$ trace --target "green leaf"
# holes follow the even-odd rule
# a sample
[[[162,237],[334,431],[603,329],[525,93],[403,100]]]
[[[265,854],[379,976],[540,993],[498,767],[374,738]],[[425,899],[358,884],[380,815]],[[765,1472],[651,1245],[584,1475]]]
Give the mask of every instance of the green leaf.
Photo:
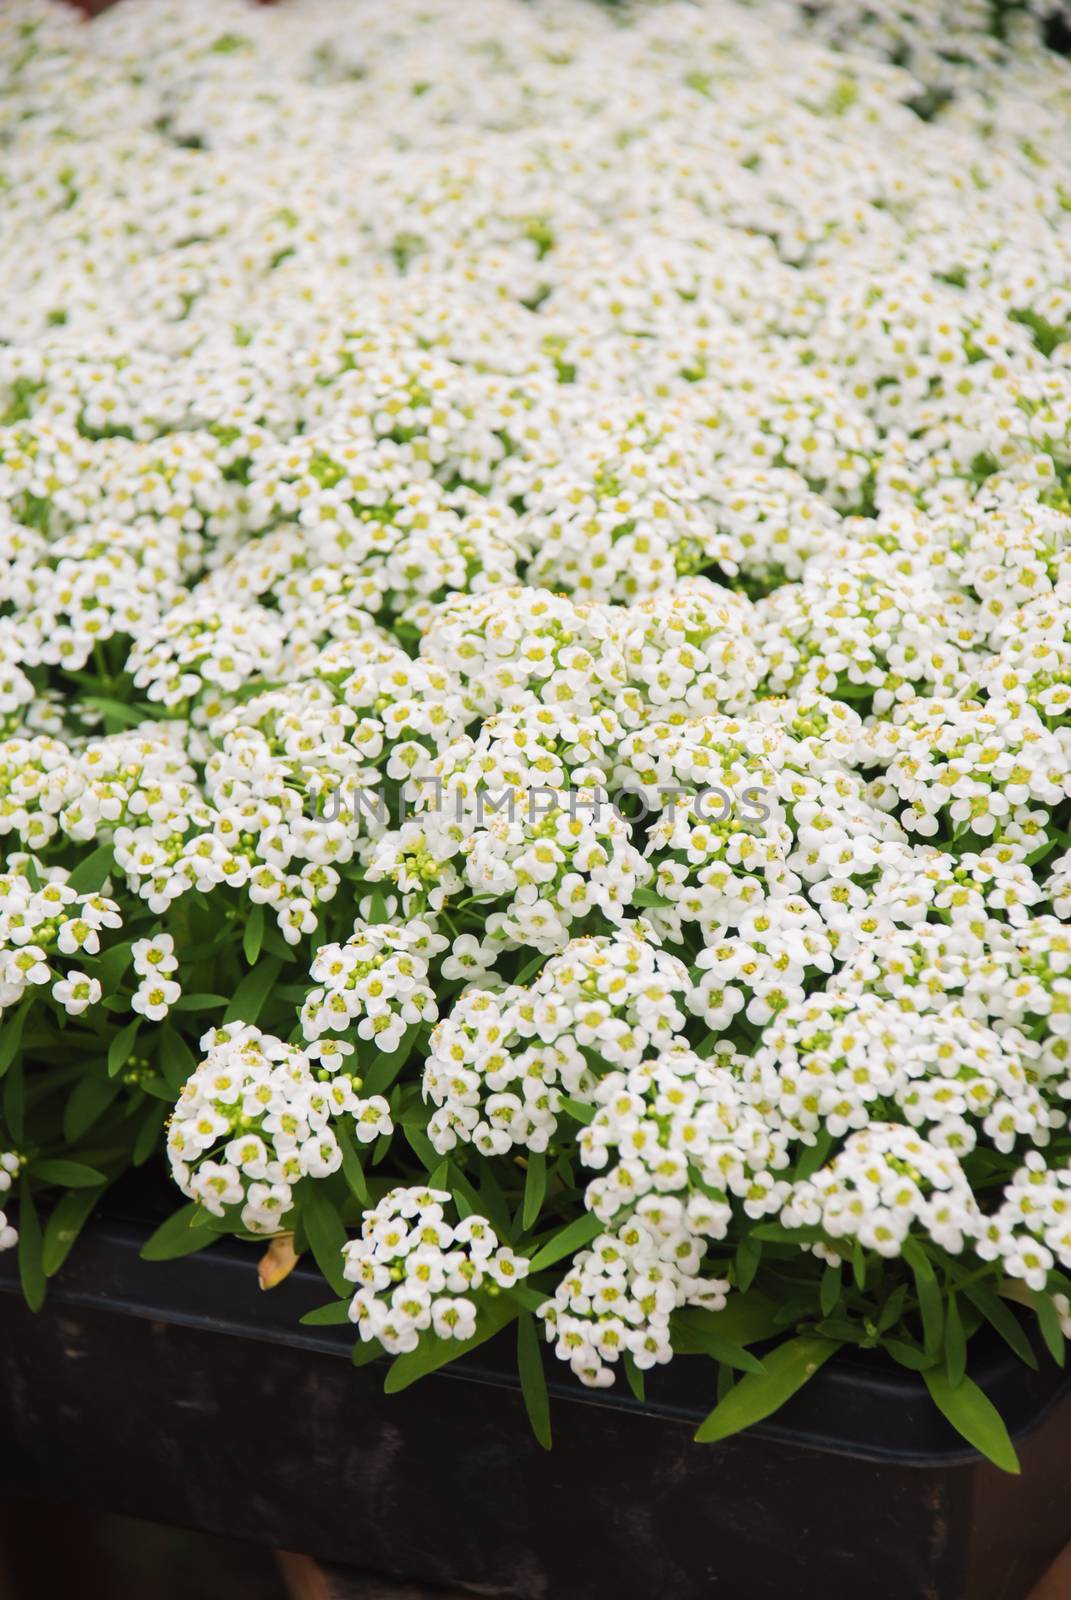
[[[931,1263],[916,1241],[908,1240],[903,1247],[903,1256],[912,1267],[924,1334],[923,1345],[928,1356],[935,1357],[941,1351],[944,1334],[944,1300]]]
[[[741,1293],[746,1293],[752,1284],[761,1260],[762,1244],[752,1235],[744,1235],[739,1242],[736,1253],[736,1284]]]
[[[545,954],[538,954],[529,960],[518,972],[513,981],[518,986],[525,984],[542,969],[546,962],[547,958]]]
[[[417,1350],[395,1357],[386,1376],[384,1391],[388,1394],[396,1393],[490,1339],[519,1315],[519,1307],[507,1296],[503,1295],[480,1303],[477,1315],[477,1332],[468,1340],[441,1339],[431,1333],[422,1335]]]
[[[105,843],[96,848],[73,869],[67,881],[67,887],[81,894],[92,894],[100,889],[114,868],[114,857],[111,843]]]
[[[434,1170],[440,1159],[434,1147],[423,1131],[414,1127],[406,1126],[404,1130],[405,1137],[410,1146],[425,1169],[429,1173]]]
[[[858,1239],[853,1242],[852,1255],[852,1266],[853,1280],[858,1291],[864,1293],[866,1285],[866,1263],[864,1251]]]
[[[68,1145],[77,1142],[99,1118],[120,1092],[120,1086],[110,1079],[87,1074],[75,1085],[66,1102],[63,1115],[63,1136]]]
[[[954,1387],[961,1383],[965,1375],[967,1350],[963,1327],[955,1295],[951,1294],[948,1299],[945,1317],[945,1368],[949,1383]]]
[[[3,1100],[3,1119],[16,1147],[22,1142],[24,1130],[25,1092],[25,1074],[23,1062],[20,1058],[10,1070],[4,1083]]]
[[[129,1061],[140,1026],[140,1017],[126,1025],[115,1034],[109,1046],[107,1060],[109,1076],[115,1077]]]
[[[546,1159],[544,1154],[534,1152],[529,1154],[524,1188],[522,1222],[523,1229],[527,1231],[533,1227],[539,1216],[546,1193],[547,1181]]]
[[[126,940],[111,946],[97,957],[97,975],[106,994],[113,995],[132,960],[133,941]]]
[[[182,995],[171,1009],[175,1011],[192,1012],[215,1009],[220,1006],[227,1006],[232,1003],[226,996],[209,993],[191,993]]]
[[[0,1078],[8,1070],[19,1049],[26,1020],[31,1001],[27,1000],[21,1003],[14,1013],[0,1020]]]
[[[673,1323],[696,1339],[707,1332],[742,1347],[772,1337],[778,1330],[777,1316],[779,1308],[777,1302],[756,1290],[752,1290],[746,1295],[732,1295],[724,1309],[717,1312],[691,1306],[674,1313]]]
[[[90,1166],[68,1159],[39,1159],[31,1162],[28,1167],[29,1174],[40,1182],[68,1188],[81,1188],[94,1187],[106,1182],[105,1175]]]
[[[503,1288],[502,1292],[510,1297],[517,1303],[519,1307],[535,1314],[548,1300],[547,1294],[536,1289],[525,1283],[515,1283]]]
[[[830,1316],[840,1301],[842,1289],[841,1270],[839,1265],[827,1264],[821,1278],[819,1295],[820,1307],[823,1317]]]
[[[253,967],[257,961],[262,948],[265,928],[265,914],[263,904],[257,903],[252,906],[243,931],[243,953],[248,966]]]
[[[685,1310],[674,1314],[671,1320],[671,1335],[674,1351],[679,1354],[705,1354],[729,1367],[740,1371],[761,1374],[765,1371],[764,1364],[738,1344]],[[711,1313],[712,1318],[717,1319],[718,1313]]]
[[[82,1228],[92,1213],[100,1198],[100,1194],[90,1188],[66,1193],[52,1210],[47,1220],[44,1234],[42,1264],[46,1277],[53,1277],[66,1260]]]
[[[622,1356],[622,1364],[630,1390],[635,1398],[642,1403],[645,1399],[645,1382],[644,1373],[637,1366],[633,1357],[627,1350]]]
[[[534,1319],[528,1311],[521,1311],[518,1316],[518,1338],[517,1342],[518,1368],[526,1411],[536,1438],[543,1448],[549,1450],[552,1443],[549,1409],[549,1401],[538,1332]]]
[[[1057,1364],[1062,1367],[1065,1360],[1065,1342],[1058,1314],[1050,1296],[1043,1291],[1031,1291],[1031,1302],[1035,1311],[1042,1336],[1048,1350]]]
[[[43,1262],[43,1241],[40,1223],[28,1178],[24,1176],[20,1183],[18,1225],[18,1259],[20,1278],[26,1303],[33,1312],[39,1311],[44,1303],[47,1285]]]
[[[1009,1306],[992,1290],[980,1284],[964,1286],[962,1292],[1021,1360],[1035,1370],[1038,1365],[1037,1358],[1021,1325]]]
[[[596,1114],[595,1108],[586,1103],[567,1096],[562,1096],[560,1100],[560,1109],[574,1120],[583,1125],[588,1125],[593,1121]]]
[[[357,1200],[367,1205],[370,1199],[370,1195],[361,1160],[347,1129],[341,1122],[335,1122],[335,1133],[342,1155],[342,1172],[348,1187]]]
[[[183,1206],[163,1222],[147,1240],[140,1253],[141,1260],[161,1262],[179,1258],[195,1253],[213,1242],[214,1235],[207,1226],[197,1225],[207,1216],[202,1207],[192,1202]]]
[[[816,1137],[815,1143],[805,1149],[796,1166],[794,1181],[802,1181],[810,1178],[823,1166],[833,1146],[833,1137],[824,1127]]]
[[[421,1026],[418,1022],[407,1029],[400,1044],[393,1052],[381,1053],[363,1077],[361,1092],[364,1096],[383,1094],[392,1085],[406,1063],[416,1043]]]
[[[159,1032],[159,1050],[161,1070],[170,1088],[178,1095],[196,1068],[197,1062],[187,1043],[168,1023]]]
[[[702,1443],[717,1442],[771,1415],[800,1389],[840,1347],[836,1342],[809,1336],[800,1336],[784,1342],[766,1356],[763,1374],[747,1374],[736,1384],[703,1422],[695,1435],[696,1441]]]
[[[347,1324],[349,1320],[349,1308],[351,1303],[348,1299],[329,1303],[308,1312],[299,1319],[300,1323],[307,1326],[330,1326]]]
[[[281,964],[276,957],[268,957],[254,967],[241,981],[226,1009],[223,1020],[224,1024],[234,1022],[256,1023],[281,970]]]
[[[980,1453],[1004,1471],[1015,1474],[1020,1472],[1018,1459],[1004,1423],[995,1407],[974,1381],[965,1376],[957,1386],[952,1384],[943,1368],[935,1367],[922,1374],[934,1403],[961,1436]]]
[[[310,1248],[318,1266],[326,1279],[339,1296],[347,1294],[347,1282],[343,1273],[344,1260],[341,1252],[347,1238],[346,1231],[336,1208],[320,1180],[309,1178],[298,1189],[298,1198]]]
[[[360,1341],[354,1345],[351,1359],[355,1367],[362,1367],[378,1359],[384,1359],[386,1354],[377,1340],[373,1339],[366,1341]]]
[[[136,1168],[142,1166],[152,1155],[156,1149],[165,1123],[173,1108],[171,1098],[165,1087],[166,1100],[151,1105],[143,1118],[131,1150],[131,1163]]]
[[[902,1340],[891,1338],[882,1341],[882,1347],[901,1365],[914,1372],[925,1372],[934,1366],[936,1359],[928,1355],[919,1347]]]
[[[147,720],[156,720],[153,709],[148,706],[130,705],[112,698],[96,695],[82,696],[82,704],[94,708],[102,714],[109,732],[113,732],[122,727],[137,727]]]
[[[604,1230],[604,1224],[592,1214],[586,1214],[556,1232],[537,1252],[530,1262],[529,1274],[538,1272],[567,1256],[571,1256],[588,1244]]]

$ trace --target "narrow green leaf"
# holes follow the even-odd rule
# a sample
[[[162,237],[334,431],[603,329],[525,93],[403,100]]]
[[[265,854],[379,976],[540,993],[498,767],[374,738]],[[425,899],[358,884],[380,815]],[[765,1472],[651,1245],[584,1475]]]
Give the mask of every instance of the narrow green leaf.
[[[348,1187],[358,1201],[367,1204],[370,1198],[367,1182],[360,1157],[346,1127],[340,1120],[335,1125],[335,1131],[342,1155],[342,1172]]]
[[[797,1163],[795,1173],[795,1181],[802,1181],[810,1178],[824,1165],[833,1145],[833,1137],[825,1128],[817,1134],[814,1144],[806,1148]]]
[[[227,1006],[231,1003],[226,996],[209,993],[190,993],[182,995],[172,1008],[173,1011],[190,1012],[205,1011],[215,1009],[221,1006]]]
[[[97,892],[103,885],[114,868],[114,857],[111,843],[105,843],[96,848],[73,869],[67,881],[67,887],[81,894],[91,894]]]
[[[963,1327],[955,1295],[951,1294],[948,1299],[945,1317],[945,1368],[949,1383],[954,1387],[961,1383],[965,1375],[967,1351]]]
[[[747,1234],[740,1239],[736,1254],[736,1284],[741,1293],[746,1293],[753,1282],[761,1260],[762,1250],[761,1242],[755,1239],[753,1235]]]
[[[31,1001],[27,1000],[22,1002],[15,1011],[0,1019],[0,1078],[4,1075],[11,1065],[20,1047],[24,1028]]]
[[[136,1018],[117,1032],[109,1045],[107,1060],[109,1076],[115,1077],[128,1062],[140,1027],[140,1018]]]
[[[355,1344],[352,1351],[352,1362],[355,1367],[362,1367],[378,1359],[384,1359],[386,1354],[381,1344],[375,1338],[366,1342],[361,1340]]]
[[[928,1355],[920,1348],[905,1341],[891,1338],[883,1341],[882,1346],[899,1364],[914,1372],[925,1372],[934,1366],[936,1359]]]
[[[1009,1306],[992,1290],[980,1284],[965,1286],[962,1291],[965,1296],[994,1328],[1003,1340],[1023,1362],[1036,1370],[1038,1364],[1037,1358],[1021,1325]]]
[[[436,1166],[440,1158],[428,1138],[420,1129],[413,1127],[405,1127],[404,1132],[407,1141],[426,1171],[430,1173]]]
[[[924,1252],[915,1241],[908,1241],[903,1248],[903,1255],[912,1267],[924,1334],[924,1348],[928,1356],[934,1357],[941,1351],[944,1335],[944,1301],[933,1267]]]
[[[705,1354],[733,1369],[761,1375],[765,1370],[764,1364],[737,1343],[697,1321],[689,1320],[685,1313],[675,1313],[671,1321],[671,1333],[674,1352],[680,1354]]]
[[[153,1154],[157,1148],[164,1125],[173,1108],[171,1098],[165,1086],[165,1099],[162,1103],[158,1101],[149,1107],[140,1124],[131,1152],[131,1163],[136,1168],[141,1167]]]
[[[159,1057],[161,1070],[169,1086],[177,1096],[196,1068],[196,1060],[188,1044],[170,1024],[165,1024],[159,1032]]]
[[[346,1230],[336,1209],[322,1182],[312,1177],[303,1182],[297,1192],[309,1245],[317,1264],[327,1281],[340,1297],[347,1293],[347,1282],[343,1273],[344,1260],[341,1251],[346,1242]]]
[[[241,981],[225,1011],[223,1023],[235,1022],[256,1023],[281,970],[281,963],[275,957],[268,957],[254,967]]]
[[[776,1301],[752,1289],[747,1295],[732,1295],[724,1309],[716,1312],[696,1307],[685,1308],[673,1314],[673,1324],[688,1331],[695,1338],[709,1333],[742,1347],[769,1338],[778,1331],[777,1315],[779,1308]]]
[[[45,1226],[42,1259],[44,1274],[49,1278],[55,1275],[67,1258],[81,1230],[91,1215],[100,1198],[99,1193],[89,1188],[66,1193],[51,1211]]]
[[[214,1235],[208,1227],[196,1225],[208,1216],[201,1207],[191,1201],[175,1212],[158,1227],[146,1242],[140,1253],[142,1261],[161,1262],[179,1258],[195,1253],[213,1242]]]
[[[33,1312],[39,1311],[44,1303],[47,1285],[43,1262],[43,1241],[40,1223],[28,1178],[24,1176],[20,1183],[18,1225],[18,1259],[20,1278],[26,1303]]]
[[[243,953],[248,966],[253,967],[257,961],[263,944],[265,925],[265,914],[263,904],[257,903],[252,906],[243,930]]]
[[[518,1314],[518,1368],[526,1411],[536,1438],[543,1448],[549,1450],[552,1443],[549,1409],[549,1401],[538,1332],[533,1316],[525,1310]]]
[[[384,1391],[389,1394],[396,1393],[490,1339],[519,1315],[519,1307],[508,1296],[504,1295],[480,1303],[477,1315],[477,1332],[468,1340],[441,1339],[431,1333],[422,1335],[418,1349],[395,1358],[386,1376]]]
[[[415,1046],[420,1029],[420,1024],[413,1024],[406,1031],[399,1046],[392,1052],[379,1054],[363,1077],[361,1092],[364,1096],[384,1093],[394,1082],[405,1065]]]
[[[448,1158],[442,1158],[429,1174],[428,1181],[428,1188],[445,1192],[447,1188],[449,1169],[449,1162]]]
[[[530,1275],[538,1272],[567,1256],[571,1256],[588,1244],[605,1228],[595,1215],[585,1214],[560,1230],[537,1251],[530,1264]]]
[[[1065,1360],[1065,1342],[1058,1314],[1050,1296],[1042,1291],[1031,1291],[1031,1302],[1035,1311],[1042,1337],[1054,1361],[1062,1368]]]
[[[549,1296],[525,1283],[515,1283],[507,1287],[503,1288],[502,1292],[510,1297],[523,1309],[536,1314],[542,1306],[546,1304]]]
[[[562,1096],[560,1102],[561,1109],[577,1122],[583,1125],[589,1125],[594,1119],[596,1113],[594,1108],[588,1104],[568,1096]]]
[[[522,1225],[525,1231],[530,1230],[535,1224],[539,1216],[546,1193],[547,1183],[546,1156],[541,1153],[531,1152],[528,1157],[523,1200]]]
[[[977,1451],[1007,1473],[1018,1474],[1020,1470],[1018,1459],[1004,1423],[995,1407],[981,1389],[971,1379],[964,1377],[958,1385],[952,1384],[943,1368],[935,1367],[922,1374],[934,1403],[952,1425]]]
[[[819,1295],[820,1307],[823,1317],[830,1316],[840,1301],[842,1289],[841,1270],[839,1265],[827,1264],[822,1275]]]
[[[120,1093],[120,1085],[105,1077],[98,1077],[86,1074],[73,1088],[64,1107],[63,1120],[63,1133],[65,1141],[69,1144],[77,1142],[99,1118]]]
[[[106,994],[113,995],[132,960],[133,941],[125,940],[110,947],[101,953],[97,959],[96,973]]]
[[[715,1408],[700,1426],[695,1436],[696,1441],[702,1443],[717,1442],[771,1415],[800,1389],[840,1347],[837,1343],[809,1336],[800,1336],[784,1342],[767,1355],[762,1375],[746,1374]]]
[[[3,1120],[16,1147],[20,1145],[24,1136],[25,1084],[24,1062],[20,1059],[9,1069],[4,1083],[2,1100],[3,1112]]]
[[[106,1181],[105,1175],[90,1166],[68,1159],[38,1159],[31,1162],[27,1169],[32,1177],[41,1182],[69,1188],[97,1187]]]
[[[627,1350],[623,1355],[622,1364],[630,1390],[635,1398],[642,1403],[645,1399],[645,1380],[644,1373],[637,1366],[633,1357]]]
[[[299,1319],[300,1323],[307,1326],[326,1326],[343,1325],[349,1322],[349,1309],[351,1303],[348,1299],[329,1303],[308,1312]]]

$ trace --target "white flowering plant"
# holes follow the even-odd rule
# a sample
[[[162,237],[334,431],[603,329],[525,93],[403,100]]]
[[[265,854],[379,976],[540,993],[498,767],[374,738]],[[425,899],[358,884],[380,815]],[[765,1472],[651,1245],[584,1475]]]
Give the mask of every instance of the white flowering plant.
[[[680,1356],[706,1361],[710,1442],[767,1417],[838,1351],[854,1348],[920,1375],[937,1406],[979,1451],[1015,1471],[1011,1439],[967,1365],[985,1338],[1061,1363],[1071,1327],[1071,377],[1071,65],[1046,45],[1058,6],[714,0],[603,9],[577,0],[402,1],[127,0],[89,26],[54,0],[12,0],[0,16],[0,206],[0,1250],[16,1248],[27,1301],[37,1308],[104,1190],[162,1155],[185,1201],[144,1248],[164,1261],[231,1234],[267,1247],[266,1284],[307,1252],[335,1294],[310,1320],[353,1324],[358,1361],[387,1354],[395,1390],[515,1324],[520,1380],[537,1437],[550,1443],[545,1346],[585,1385],[644,1388],[646,1372]]]

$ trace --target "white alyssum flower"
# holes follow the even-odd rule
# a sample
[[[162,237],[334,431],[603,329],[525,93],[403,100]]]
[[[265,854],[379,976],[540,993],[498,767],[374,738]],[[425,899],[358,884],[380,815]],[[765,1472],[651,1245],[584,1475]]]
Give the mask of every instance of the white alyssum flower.
[[[348,1311],[363,1341],[377,1340],[390,1355],[416,1350],[422,1334],[463,1341],[475,1334],[481,1293],[496,1293],[525,1279],[529,1263],[502,1242],[486,1218],[473,1213],[456,1222],[446,1220],[452,1205],[450,1193],[431,1188],[403,1187],[390,1190],[376,1206],[364,1212],[360,1237],[343,1246],[345,1279],[358,1285]]]
[[[348,1092],[339,1097],[315,1073],[305,1052],[245,1024],[229,1024],[206,1036],[207,1053],[183,1089],[167,1133],[172,1174],[182,1191],[218,1217],[230,1207],[240,1208],[241,1226],[251,1233],[269,1234],[281,1231],[294,1204],[294,1189],[304,1179],[326,1177],[339,1168],[343,1157],[331,1120],[344,1111],[353,1117],[356,1136],[366,1142],[392,1129],[387,1102],[378,1096],[359,1103]]]

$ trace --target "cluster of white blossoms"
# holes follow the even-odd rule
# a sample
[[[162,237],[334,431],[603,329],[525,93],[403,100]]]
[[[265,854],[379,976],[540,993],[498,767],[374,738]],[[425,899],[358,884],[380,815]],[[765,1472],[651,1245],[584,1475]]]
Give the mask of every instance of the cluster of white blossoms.
[[[294,1204],[296,1187],[302,1179],[327,1177],[341,1166],[343,1155],[333,1124],[334,1117],[348,1113],[353,1134],[365,1144],[392,1130],[388,1104],[380,1095],[359,1100],[345,1074],[340,1084],[319,1081],[307,1053],[247,1024],[228,1024],[204,1037],[206,1054],[182,1092],[169,1125],[167,1144],[172,1174],[182,1191],[219,1218],[231,1207],[238,1208],[242,1227],[253,1234],[275,1234],[283,1229]]]
[[[18,1175],[21,1164],[19,1157],[13,1152],[0,1153],[0,1196],[6,1195],[11,1189],[14,1181]],[[0,1208],[0,1252],[12,1248],[18,1243],[18,1235],[16,1229],[8,1220],[4,1211]]]
[[[539,1312],[557,1354],[587,1387],[608,1387],[615,1379],[614,1364],[627,1355],[641,1372],[669,1361],[673,1354],[669,1320],[676,1309],[691,1306],[714,1312],[724,1307],[730,1287],[728,1279],[697,1275],[702,1256],[702,1242],[684,1222],[682,1203],[673,1196],[651,1196],[639,1203],[634,1214],[615,1230],[598,1236],[590,1248],[580,1251],[552,1297]]]
[[[27,852],[11,852],[6,859],[4,872],[0,874],[0,1010],[16,1005],[38,988],[46,988],[68,1016],[77,1016],[101,1000],[103,990],[98,978],[81,970],[80,961],[97,955],[101,948],[101,935],[121,926],[120,905],[103,895],[80,893],[69,885],[69,871],[59,867],[47,867]]]
[[[59,1154],[61,1126],[97,1110],[101,1148],[129,1139],[141,1160],[191,1066],[166,1140],[180,1187],[217,1216],[262,1234],[299,1223],[301,1187],[346,1212],[403,1180],[500,1188],[536,1260],[548,1214],[603,1231],[539,1290],[557,1350],[587,1382],[668,1358],[674,1310],[720,1304],[753,1231],[839,1255],[942,1251],[1055,1293],[1071,1261],[1062,1215],[1071,1150],[1071,67],[1048,43],[1057,0],[871,0],[480,1],[123,0],[89,25],[56,0],[11,0],[0,9],[0,192],[0,1007],[14,1071],[41,1075],[3,1146]],[[402,1351],[424,1332],[471,1332],[477,1275],[508,1259],[505,1227],[443,1221],[445,1197],[406,1190],[377,1206],[350,1255],[363,1331]],[[52,1064],[85,1058],[91,1090],[56,1089]],[[69,1091],[77,1114],[36,1126]]]
[[[416,1350],[422,1333],[430,1332],[442,1339],[467,1340],[476,1333],[480,1290],[509,1288],[526,1278],[530,1262],[503,1244],[488,1219],[474,1213],[452,1223],[445,1219],[452,1202],[450,1193],[432,1188],[400,1187],[391,1189],[375,1207],[364,1211],[360,1236],[343,1247],[344,1277],[359,1286],[350,1301],[349,1315],[364,1342],[377,1340],[390,1355]]]
[[[434,993],[427,983],[428,960],[450,943],[418,920],[399,927],[358,923],[344,944],[322,944],[311,966],[311,977],[321,986],[309,992],[300,1014],[305,1039],[314,1041],[328,1031],[356,1034],[357,1038],[372,1040],[380,1051],[391,1052],[398,1047],[407,1029],[422,1021],[434,1022],[438,1014]]]
[[[530,989],[512,987],[501,994],[472,988],[433,1032],[423,1073],[423,1094],[436,1107],[428,1123],[428,1135],[440,1155],[469,1142],[485,1155],[503,1155],[517,1145],[542,1154],[558,1129],[563,1096],[589,1098],[597,1079],[591,1062],[624,1068],[637,1067],[647,1053],[670,1044],[685,1026],[685,1003],[692,986],[684,963],[630,931],[618,936],[580,938],[549,960]]]

